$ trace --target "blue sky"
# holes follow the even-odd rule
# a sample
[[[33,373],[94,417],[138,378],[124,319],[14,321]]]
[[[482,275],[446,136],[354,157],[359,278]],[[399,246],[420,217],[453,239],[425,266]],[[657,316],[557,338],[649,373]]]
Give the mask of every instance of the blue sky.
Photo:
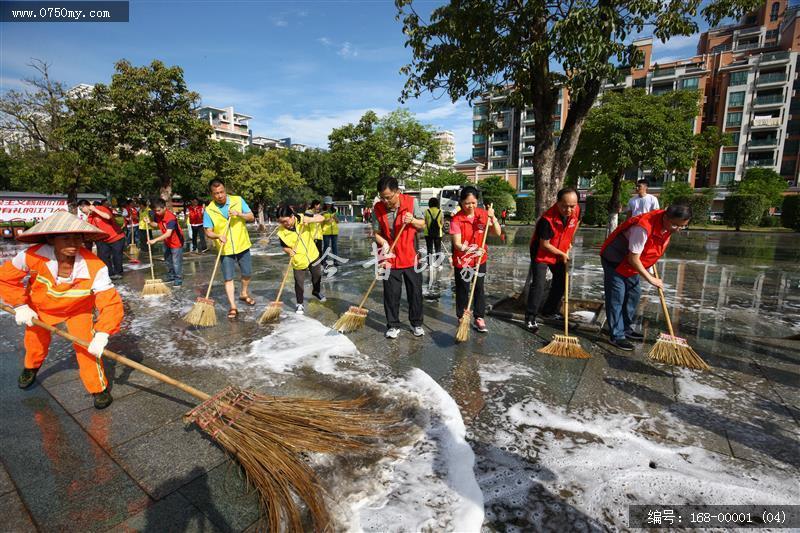
[[[204,104],[222,107],[233,105],[238,111],[255,117],[250,123],[255,136],[290,137],[296,142],[325,147],[330,129],[357,120],[369,108],[381,114],[399,107],[398,99],[404,80],[398,69],[411,60],[391,0],[343,2],[337,1],[297,1],[293,2],[198,0],[130,0],[130,23],[0,23],[0,90],[21,87],[21,79],[32,72],[26,65],[33,57],[51,62],[53,76],[67,84],[109,82],[115,62],[123,57],[138,65],[157,59],[183,68],[189,88],[200,93]],[[404,105],[426,123],[455,132],[458,161],[471,157],[471,112],[466,102],[451,103],[447,97],[427,94]],[[698,36],[674,38],[666,44],[656,43],[655,60],[692,56]],[[415,1],[415,7],[424,14],[440,3]]]

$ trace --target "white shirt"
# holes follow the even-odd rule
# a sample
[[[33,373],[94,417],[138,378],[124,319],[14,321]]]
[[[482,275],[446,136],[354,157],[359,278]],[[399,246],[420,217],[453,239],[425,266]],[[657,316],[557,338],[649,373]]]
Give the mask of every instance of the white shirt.
[[[57,280],[57,283],[71,283],[78,279],[89,279],[90,276],[87,263],[80,254],[76,254],[71,276],[65,279],[58,276],[58,263],[55,257],[54,249],[50,244],[46,244],[37,251],[37,255],[41,256],[48,259],[47,266],[53,278]],[[107,266],[103,266],[97,273],[92,286],[92,291],[96,293],[115,287],[109,277]],[[30,272],[26,260],[26,249],[16,255],[12,260],[13,266],[22,271],[26,272]]]
[[[650,194],[646,194],[644,197],[636,196],[630,199],[626,210],[633,212],[631,216],[635,216],[659,209],[659,203],[657,198]]]

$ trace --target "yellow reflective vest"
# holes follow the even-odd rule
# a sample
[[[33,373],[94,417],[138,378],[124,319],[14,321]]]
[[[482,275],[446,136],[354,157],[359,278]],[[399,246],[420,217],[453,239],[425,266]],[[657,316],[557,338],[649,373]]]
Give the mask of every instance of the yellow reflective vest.
[[[313,224],[301,224],[297,220],[293,229],[287,229],[281,226],[277,232],[278,236],[283,243],[290,248],[294,249],[296,253],[292,258],[291,265],[294,270],[305,270],[314,262],[319,258],[319,252],[314,242],[314,235]]]
[[[436,220],[438,224],[438,234],[437,236],[441,238],[443,234],[443,214],[440,208],[428,208],[425,212],[425,221],[424,236],[429,236],[429,228],[433,221]]]
[[[335,213],[329,211],[323,214],[325,220],[322,224],[322,235],[339,235],[338,221]]]
[[[243,218],[236,216],[232,220],[226,236],[227,241],[222,250],[222,255],[234,255],[245,251],[251,247],[251,243],[245,222]],[[212,200],[206,207],[206,211],[211,218],[213,225],[213,232],[219,234],[224,232],[228,220],[222,213],[219,206]],[[240,212],[242,211],[242,199],[240,196],[228,195],[228,211],[233,210]],[[217,246],[220,247],[220,241],[217,239]]]
[[[322,223],[309,223],[308,225],[311,229],[313,236],[313,240],[323,240]],[[308,210],[310,211],[306,211],[306,216],[311,217],[315,216],[317,214],[312,210]]]

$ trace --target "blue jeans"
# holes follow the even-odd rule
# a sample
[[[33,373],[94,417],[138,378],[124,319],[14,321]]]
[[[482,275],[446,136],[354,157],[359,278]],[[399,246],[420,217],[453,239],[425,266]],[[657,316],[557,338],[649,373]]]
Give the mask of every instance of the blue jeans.
[[[230,255],[222,255],[221,260],[221,264],[224,281],[231,281],[234,279],[235,271],[235,265],[239,265],[242,278],[250,279],[252,272],[252,263],[250,250],[249,248],[245,251]]]
[[[164,245],[164,258],[168,271],[169,281],[174,281],[178,283],[182,283],[182,268],[183,248],[170,248]]]
[[[612,263],[601,257],[601,261],[604,273],[604,287],[606,314],[610,332],[611,340],[621,340],[625,338],[625,334],[632,331],[631,325],[634,321],[634,318],[641,294],[640,276],[637,274],[626,278],[616,272],[617,263]]]
[[[323,235],[323,251],[328,249],[330,253],[338,257],[338,235]],[[336,263],[332,257],[329,259],[334,263]],[[326,260],[327,263],[327,257]]]

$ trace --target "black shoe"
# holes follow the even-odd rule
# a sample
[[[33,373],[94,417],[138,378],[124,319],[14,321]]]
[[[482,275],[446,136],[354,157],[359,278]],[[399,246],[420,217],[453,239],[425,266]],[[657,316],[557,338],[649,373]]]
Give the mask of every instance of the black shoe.
[[[637,341],[642,341],[645,337],[640,333],[633,331],[629,331],[631,332],[625,332],[625,337],[630,340]]]
[[[536,333],[539,329],[539,325],[536,321],[535,319],[526,319],[525,322],[525,328],[532,333]]]
[[[114,401],[108,389],[98,393],[93,394],[94,398],[94,407],[99,410],[107,408]]]
[[[24,368],[18,379],[18,386],[22,389],[26,389],[30,387],[35,381],[38,368],[32,369]]]
[[[609,343],[613,346],[619,349],[626,351],[633,351],[635,347],[629,342],[625,339],[610,339]]]
[[[552,313],[554,314],[545,315],[541,315],[542,319],[546,321],[554,321],[563,322],[564,318],[563,314],[557,313]]]

